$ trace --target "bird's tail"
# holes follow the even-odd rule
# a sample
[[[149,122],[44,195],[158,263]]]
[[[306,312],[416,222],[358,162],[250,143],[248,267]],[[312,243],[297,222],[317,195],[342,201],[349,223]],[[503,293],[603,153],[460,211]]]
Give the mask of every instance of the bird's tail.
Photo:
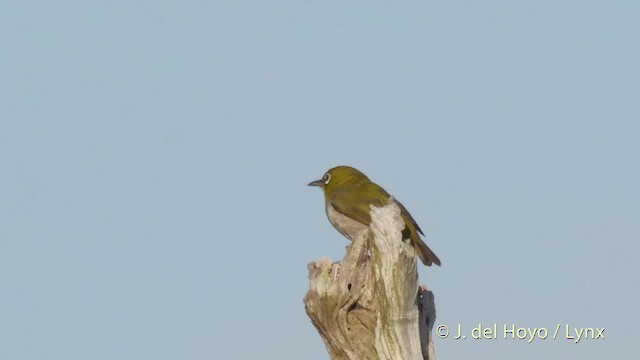
[[[421,260],[426,266],[430,266],[434,264],[441,266],[441,261],[436,255],[422,240],[421,238],[416,239],[412,239],[412,242],[417,253]]]

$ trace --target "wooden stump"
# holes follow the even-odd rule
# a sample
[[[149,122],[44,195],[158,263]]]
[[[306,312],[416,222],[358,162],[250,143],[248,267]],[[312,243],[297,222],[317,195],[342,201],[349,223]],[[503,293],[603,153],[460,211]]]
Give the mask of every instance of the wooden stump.
[[[393,200],[389,205],[378,208],[371,206],[372,222],[368,230],[357,236],[349,246],[341,262],[332,263],[326,258],[308,264],[310,287],[304,299],[306,312],[322,338],[332,360],[344,360],[382,359],[397,360],[424,359],[435,360],[431,331],[435,317],[433,294],[425,288],[418,288],[416,253],[409,240],[403,242],[401,232],[405,227],[400,215],[400,210]]]

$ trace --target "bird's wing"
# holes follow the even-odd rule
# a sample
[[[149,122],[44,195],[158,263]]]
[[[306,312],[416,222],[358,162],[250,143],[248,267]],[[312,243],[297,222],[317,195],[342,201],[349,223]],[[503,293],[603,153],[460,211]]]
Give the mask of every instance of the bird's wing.
[[[423,231],[422,231],[417,223],[413,218],[411,215],[404,206],[403,204],[396,200],[396,202],[399,206],[403,214],[405,214],[411,221],[414,227],[420,234],[424,235]]]
[[[387,204],[389,197],[388,193],[383,189],[373,182],[365,185],[359,185],[357,192],[350,188],[335,191],[331,197],[331,202],[335,210],[350,218],[368,226],[371,221],[369,204],[379,207]]]

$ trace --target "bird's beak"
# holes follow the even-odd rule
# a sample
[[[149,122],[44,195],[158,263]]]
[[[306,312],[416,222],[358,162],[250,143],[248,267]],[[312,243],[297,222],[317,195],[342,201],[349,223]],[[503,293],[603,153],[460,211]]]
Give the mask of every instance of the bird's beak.
[[[317,181],[313,181],[308,184],[308,186],[315,186],[322,187],[324,184],[325,183],[321,180],[315,180]]]

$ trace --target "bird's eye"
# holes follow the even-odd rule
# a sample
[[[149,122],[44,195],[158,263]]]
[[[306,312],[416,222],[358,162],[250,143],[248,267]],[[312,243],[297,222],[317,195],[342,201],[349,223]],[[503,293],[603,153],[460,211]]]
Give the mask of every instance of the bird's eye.
[[[328,173],[326,173],[323,178],[324,183],[327,184],[329,183],[331,179],[331,175]]]

